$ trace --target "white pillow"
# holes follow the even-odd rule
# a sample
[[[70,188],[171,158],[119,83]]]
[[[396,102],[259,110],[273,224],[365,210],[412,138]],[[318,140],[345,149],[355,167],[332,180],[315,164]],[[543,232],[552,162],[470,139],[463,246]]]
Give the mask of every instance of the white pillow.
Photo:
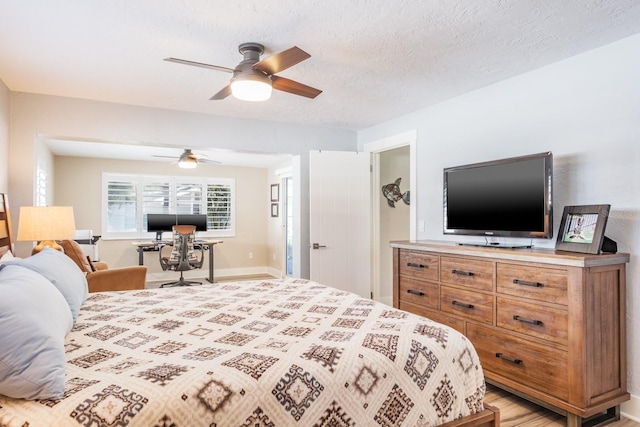
[[[16,259],[16,258],[12,253],[11,251],[8,251],[0,257],[0,265],[9,261]]]
[[[72,327],[73,321],[68,305],[61,293],[43,276],[26,268],[16,265],[4,265],[0,271],[0,394],[13,398],[36,399],[61,398],[64,392],[65,382],[65,364],[64,337]]]
[[[62,294],[66,300],[72,313],[74,323],[76,321],[80,307],[86,299],[88,295],[88,286],[86,278],[82,271],[78,267],[73,260],[62,252],[51,248],[44,248],[41,252],[27,258],[10,261],[1,266],[0,269],[8,265],[19,265],[36,272],[40,274],[50,281]]]

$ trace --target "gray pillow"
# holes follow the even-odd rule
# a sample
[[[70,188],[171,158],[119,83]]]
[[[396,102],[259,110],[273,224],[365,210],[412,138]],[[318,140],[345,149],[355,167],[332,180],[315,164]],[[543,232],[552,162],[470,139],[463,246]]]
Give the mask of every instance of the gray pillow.
[[[61,398],[64,392],[65,382],[65,363],[64,338],[72,326],[73,320],[67,303],[59,291],[42,275],[18,265],[4,265],[0,272],[0,379],[0,394],[13,398],[36,399]]]
[[[62,252],[49,248],[45,248],[40,252],[33,256],[7,262],[0,266],[0,269],[9,265],[19,265],[34,271],[42,275],[52,283],[62,294],[67,302],[72,314],[74,323],[76,321],[80,307],[86,299],[88,295],[88,285],[85,275],[71,259]]]

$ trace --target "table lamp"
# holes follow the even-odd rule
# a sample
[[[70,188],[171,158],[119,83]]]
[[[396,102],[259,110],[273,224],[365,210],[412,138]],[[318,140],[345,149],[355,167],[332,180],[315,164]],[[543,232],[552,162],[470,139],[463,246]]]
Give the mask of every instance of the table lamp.
[[[17,236],[17,240],[22,241],[39,241],[38,245],[32,250],[34,254],[41,251],[45,247],[50,247],[54,249],[62,251],[62,247],[55,242],[55,240],[72,239],[75,237],[75,227],[73,207],[69,206],[29,206],[20,208],[18,231]]]

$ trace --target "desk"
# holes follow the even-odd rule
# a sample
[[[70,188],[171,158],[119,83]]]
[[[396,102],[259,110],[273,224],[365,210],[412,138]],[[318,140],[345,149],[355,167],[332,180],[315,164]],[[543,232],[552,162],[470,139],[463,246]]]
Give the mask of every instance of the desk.
[[[149,251],[159,251],[159,245],[172,245],[173,241],[135,241],[131,243],[137,247],[139,265],[144,265],[144,260],[143,253]],[[193,243],[197,246],[206,246],[208,250],[209,271],[209,275],[207,279],[209,282],[214,283],[214,245],[223,243],[223,240],[197,240]]]

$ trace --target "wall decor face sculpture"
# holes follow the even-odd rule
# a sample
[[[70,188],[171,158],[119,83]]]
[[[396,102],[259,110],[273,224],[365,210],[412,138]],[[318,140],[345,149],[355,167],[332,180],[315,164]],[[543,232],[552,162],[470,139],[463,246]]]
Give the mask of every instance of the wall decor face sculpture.
[[[382,192],[386,199],[390,207],[395,208],[395,203],[401,200],[407,205],[410,205],[410,191],[408,190],[403,194],[400,190],[401,177],[399,178],[393,183],[387,184],[382,187]]]

